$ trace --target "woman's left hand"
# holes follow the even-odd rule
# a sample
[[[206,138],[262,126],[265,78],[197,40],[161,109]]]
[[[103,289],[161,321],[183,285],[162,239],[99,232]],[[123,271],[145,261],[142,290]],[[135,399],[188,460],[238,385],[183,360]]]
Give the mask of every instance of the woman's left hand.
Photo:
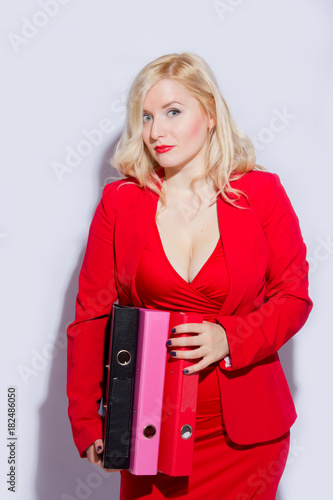
[[[167,347],[171,346],[171,351],[168,353],[176,359],[183,359],[192,360],[202,358],[199,362],[187,367],[186,375],[196,372],[205,368],[211,364],[220,361],[230,353],[226,333],[223,327],[216,323],[204,321],[203,323],[185,323],[176,326],[172,332],[174,335],[188,333],[196,333],[198,334],[179,338],[173,337],[167,342]],[[191,347],[187,350],[172,349],[175,347]],[[170,352],[176,353],[174,356]],[[197,346],[197,349],[191,348]]]

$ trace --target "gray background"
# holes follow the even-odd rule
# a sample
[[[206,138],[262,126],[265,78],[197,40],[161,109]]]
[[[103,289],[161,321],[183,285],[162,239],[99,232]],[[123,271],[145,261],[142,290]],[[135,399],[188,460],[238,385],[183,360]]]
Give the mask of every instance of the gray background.
[[[146,63],[165,53],[191,51],[204,57],[215,73],[232,114],[238,124],[256,142],[258,162],[279,175],[299,217],[310,261],[311,296],[316,306],[302,331],[281,350],[281,356],[300,417],[292,429],[290,456],[280,487],[279,500],[311,500],[331,496],[332,400],[328,381],[332,379],[332,341],[331,332],[333,244],[331,188],[332,86],[332,3],[327,0],[266,1],[262,0],[227,0],[223,2],[192,0],[160,2],[149,0],[120,2],[63,0],[18,0],[1,6],[1,54],[2,58],[1,123],[0,243],[1,263],[1,336],[2,348],[0,406],[0,488],[1,498],[16,498],[22,500],[117,499],[119,491],[119,473],[104,475],[80,457],[74,445],[67,415],[65,330],[73,320],[77,282],[90,222],[107,176],[115,174],[107,162],[119,137],[124,118],[124,102],[131,80]],[[18,402],[17,409],[17,493],[7,492],[6,475],[8,471],[6,393],[9,385],[16,385]],[[92,131],[102,126],[104,131],[92,136]]]

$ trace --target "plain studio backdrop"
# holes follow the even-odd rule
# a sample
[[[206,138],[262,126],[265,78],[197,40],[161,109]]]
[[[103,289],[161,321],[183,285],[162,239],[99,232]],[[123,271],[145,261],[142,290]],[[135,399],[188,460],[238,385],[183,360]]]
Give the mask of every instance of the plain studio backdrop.
[[[208,1],[204,0],[132,1],[18,0],[2,5],[1,25],[2,87],[1,92],[2,154],[0,198],[1,305],[0,486],[1,498],[14,498],[22,500],[117,499],[119,494],[119,473],[107,474],[80,458],[74,445],[67,413],[65,330],[73,320],[77,281],[92,216],[100,198],[105,178],[117,175],[108,162],[124,123],[124,103],[131,81],[146,63],[166,53],[189,51],[201,55],[212,67],[236,123],[255,141],[257,162],[279,175],[298,215],[307,247],[310,266],[310,295],[314,302],[314,308],[306,325],[280,352],[299,416],[292,429],[290,455],[279,490],[278,500],[308,500],[330,498],[332,459],[332,401],[329,383],[332,379],[332,286],[333,248],[331,159],[327,153],[332,139],[332,3],[328,0],[242,0]],[[16,494],[8,490],[9,457],[7,392],[11,386],[16,390],[15,467]]]

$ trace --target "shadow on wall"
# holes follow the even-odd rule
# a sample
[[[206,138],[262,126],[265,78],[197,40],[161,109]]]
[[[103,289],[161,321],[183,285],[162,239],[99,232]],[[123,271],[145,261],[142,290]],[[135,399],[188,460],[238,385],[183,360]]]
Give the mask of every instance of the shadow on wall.
[[[92,466],[86,459],[81,459],[74,444],[67,412],[66,379],[67,352],[64,340],[67,326],[74,320],[74,310],[78,284],[78,277],[84,256],[85,248],[85,243],[79,256],[77,265],[69,282],[65,296],[62,316],[59,321],[58,334],[55,344],[59,346],[57,353],[52,361],[48,390],[48,396],[40,409],[40,426],[38,448],[38,461],[35,484],[36,500],[105,500],[119,500],[120,473],[108,473],[97,467]],[[280,351],[280,358],[286,374],[293,398],[297,395],[293,372],[293,340],[291,339]],[[118,172],[108,166],[108,161],[119,138],[117,138],[105,154],[100,171],[99,187],[103,187],[105,180],[108,176],[120,177]],[[101,196],[101,189],[96,196],[95,208]],[[278,492],[276,500],[283,500]],[[87,221],[87,230],[91,222]]]
[[[48,389],[48,395],[39,412],[40,420],[36,479],[35,482],[36,500],[99,500],[103,499],[117,500],[119,496],[120,473],[107,473],[97,466],[93,466],[85,459],[81,459],[74,444],[67,412],[66,380],[67,358],[67,347],[65,341],[66,327],[74,320],[75,300],[78,289],[78,278],[86,247],[84,242],[77,264],[69,281],[64,300],[63,311],[57,329],[58,335],[54,345],[59,346],[56,354],[52,360]],[[99,186],[103,188],[105,179],[109,176],[119,176],[118,172],[109,166],[108,161],[119,138],[118,137],[105,153],[99,175]],[[96,207],[101,196],[101,189],[96,194]],[[91,222],[87,221],[87,232]]]

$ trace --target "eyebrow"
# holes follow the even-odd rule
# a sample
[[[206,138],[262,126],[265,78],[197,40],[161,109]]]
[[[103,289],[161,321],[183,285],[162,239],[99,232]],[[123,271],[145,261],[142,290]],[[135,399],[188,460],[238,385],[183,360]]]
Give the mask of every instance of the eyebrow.
[[[183,104],[179,102],[175,101],[172,101],[162,106],[162,109],[166,108],[172,104],[178,104],[182,106],[183,106]],[[147,112],[147,110],[143,109],[143,112]]]

